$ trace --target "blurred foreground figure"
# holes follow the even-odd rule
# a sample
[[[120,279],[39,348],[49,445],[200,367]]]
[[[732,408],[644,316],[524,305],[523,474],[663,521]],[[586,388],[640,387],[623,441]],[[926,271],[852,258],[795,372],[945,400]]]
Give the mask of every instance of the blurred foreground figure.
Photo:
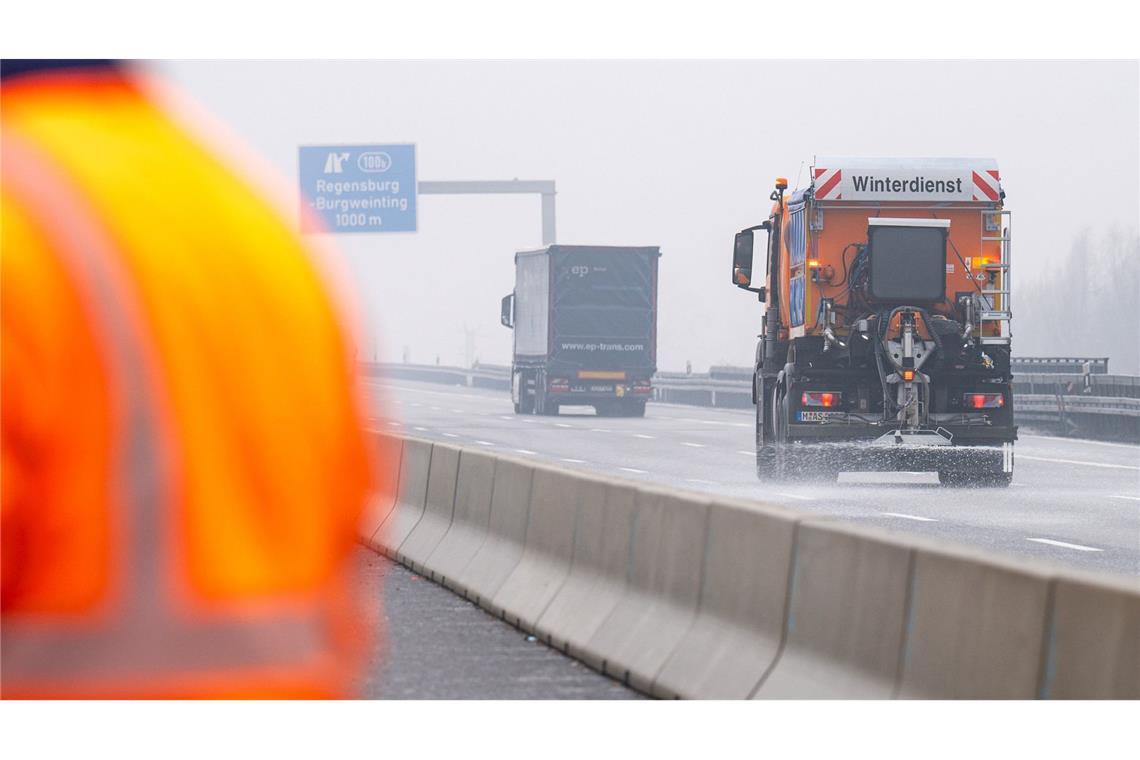
[[[347,697],[361,654],[362,636],[348,576],[348,556],[373,479],[350,349],[331,296],[298,236],[257,194],[151,104],[126,71],[97,63],[4,62],[2,93],[2,525],[2,661],[0,692],[5,697]]]

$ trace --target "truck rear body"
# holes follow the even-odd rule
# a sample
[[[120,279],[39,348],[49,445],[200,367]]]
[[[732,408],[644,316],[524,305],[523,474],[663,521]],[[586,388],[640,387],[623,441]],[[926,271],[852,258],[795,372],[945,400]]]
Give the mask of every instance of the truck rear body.
[[[576,246],[555,246],[516,254],[516,280],[512,314],[508,316],[504,298],[504,324],[511,320],[514,328],[513,393],[519,410],[556,411],[562,405],[593,405],[602,413],[643,413],[645,400],[652,394],[651,379],[656,370],[656,305],[658,247]]]
[[[826,474],[835,469],[936,469],[946,482],[970,482],[973,471],[1000,485],[1012,472],[1012,443],[1016,438],[1010,380],[1010,221],[996,163],[989,159],[879,159],[819,158],[812,170],[810,187],[787,195],[778,182],[770,220],[754,228],[768,231],[764,288],[752,287],[751,231],[742,232],[734,256],[733,283],[761,293],[766,305],[756,359],[758,472],[786,472],[779,459],[814,461]],[[804,445],[843,444],[846,450],[808,451]]]

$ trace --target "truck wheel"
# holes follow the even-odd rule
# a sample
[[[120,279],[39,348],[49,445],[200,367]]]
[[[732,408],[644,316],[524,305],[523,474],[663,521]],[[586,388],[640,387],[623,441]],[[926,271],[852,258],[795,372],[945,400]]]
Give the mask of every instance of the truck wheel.
[[[523,414],[534,414],[536,401],[535,394],[529,391],[527,387],[527,375],[524,373],[520,381],[519,397],[520,395],[519,411]]]
[[[643,401],[639,402],[635,401],[624,404],[621,408],[621,412],[623,416],[632,417],[645,417],[646,403]]]
[[[761,381],[761,386],[757,395],[757,402],[755,410],[755,441],[757,477],[762,480],[772,480],[778,477],[776,445],[774,441],[771,426],[774,413],[773,398],[774,394],[773,389]]]

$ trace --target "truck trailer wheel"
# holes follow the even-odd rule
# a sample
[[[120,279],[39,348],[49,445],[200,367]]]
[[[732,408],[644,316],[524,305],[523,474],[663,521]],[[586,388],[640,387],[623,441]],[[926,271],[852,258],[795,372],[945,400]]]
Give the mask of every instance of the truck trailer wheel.
[[[536,400],[535,393],[528,389],[528,375],[524,373],[520,378],[519,399],[518,411],[523,414],[534,414]]]

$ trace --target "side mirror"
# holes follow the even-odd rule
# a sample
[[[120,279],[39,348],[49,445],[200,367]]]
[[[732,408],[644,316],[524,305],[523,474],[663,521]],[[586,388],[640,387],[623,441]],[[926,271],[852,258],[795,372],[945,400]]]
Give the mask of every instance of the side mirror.
[[[771,221],[766,221],[761,224],[741,231],[736,234],[734,242],[732,280],[737,287],[754,292],[759,292],[763,290],[751,287],[755,243],[754,230],[762,229],[769,232],[771,228]]]
[[[501,324],[506,327],[513,329],[514,323],[514,308],[515,294],[511,293],[501,299]]]

